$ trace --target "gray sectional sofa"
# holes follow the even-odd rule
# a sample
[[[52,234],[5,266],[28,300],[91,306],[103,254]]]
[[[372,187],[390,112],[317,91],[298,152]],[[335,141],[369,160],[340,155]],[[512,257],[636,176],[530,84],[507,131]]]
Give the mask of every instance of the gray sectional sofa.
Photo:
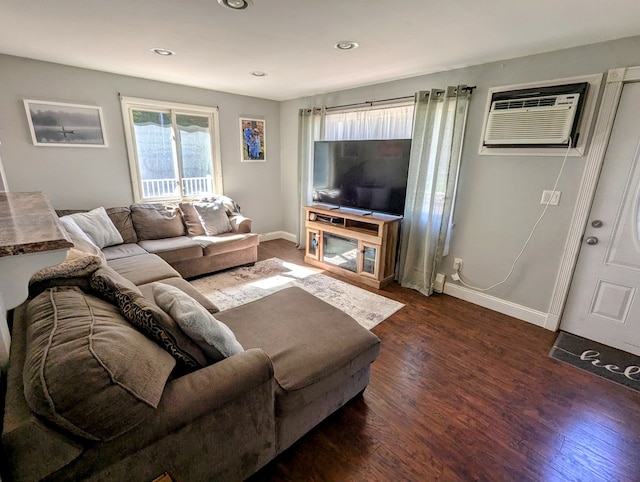
[[[135,209],[121,209],[109,213],[124,242],[101,250],[105,259],[87,248],[62,266],[46,272],[33,284],[31,298],[14,311],[2,439],[10,480],[21,481],[151,481],[165,472],[176,481],[238,481],[250,476],[326,417],[367,388],[371,364],[379,354],[380,340],[350,317],[299,288],[287,288],[260,300],[222,312],[183,278],[229,263],[232,255],[221,261],[201,259],[225,254],[223,249],[196,254],[182,238],[196,238],[181,234],[161,248],[139,232]],[[229,356],[189,334],[174,313],[160,308],[158,292],[178,288],[181,300],[196,300],[200,315],[224,322],[241,348]],[[173,222],[163,214],[154,223]],[[77,251],[84,242],[71,238]],[[156,224],[151,228],[162,231],[168,227]],[[136,239],[126,229],[136,228]]]

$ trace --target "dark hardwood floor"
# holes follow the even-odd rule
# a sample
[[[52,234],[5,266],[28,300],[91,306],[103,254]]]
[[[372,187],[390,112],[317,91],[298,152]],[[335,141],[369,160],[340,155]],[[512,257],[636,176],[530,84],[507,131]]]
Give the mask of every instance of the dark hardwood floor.
[[[363,397],[354,399],[248,480],[252,481],[565,481],[640,481],[640,394],[547,357],[556,333],[443,294],[427,297],[394,284],[382,290],[382,294],[407,305],[372,330],[382,341],[380,356],[372,366],[371,381]],[[259,259],[275,257],[303,264],[303,254],[288,241],[278,240],[260,244]]]

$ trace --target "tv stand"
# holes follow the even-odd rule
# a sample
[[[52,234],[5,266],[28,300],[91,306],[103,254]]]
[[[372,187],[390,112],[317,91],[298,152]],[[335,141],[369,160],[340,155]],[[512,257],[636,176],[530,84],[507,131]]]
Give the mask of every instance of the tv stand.
[[[306,245],[305,262],[325,269],[353,280],[378,289],[393,282],[401,216],[397,216],[370,212],[354,213],[352,209],[329,208],[325,206],[314,205],[305,207]]]

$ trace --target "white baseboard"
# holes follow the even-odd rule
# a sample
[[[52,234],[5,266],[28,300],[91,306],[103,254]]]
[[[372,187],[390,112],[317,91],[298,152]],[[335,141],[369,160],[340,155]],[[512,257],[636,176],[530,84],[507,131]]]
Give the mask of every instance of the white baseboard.
[[[444,292],[446,294],[478,305],[509,316],[549,329],[548,314],[514,303],[460,286],[450,283],[445,283]]]
[[[272,232],[259,234],[259,238],[261,242],[273,240],[278,239],[284,239],[292,242],[297,243],[297,235],[283,231],[275,231],[277,232]]]

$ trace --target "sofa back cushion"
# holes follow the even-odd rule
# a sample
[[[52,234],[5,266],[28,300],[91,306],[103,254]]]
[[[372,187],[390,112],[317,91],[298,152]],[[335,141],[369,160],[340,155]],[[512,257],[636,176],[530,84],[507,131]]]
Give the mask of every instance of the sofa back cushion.
[[[121,235],[124,243],[136,243],[138,240],[132,221],[131,211],[129,207],[113,207],[105,209],[107,214]]]
[[[180,203],[179,207],[182,212],[183,217],[187,230],[188,236],[202,236],[206,234],[204,227],[200,219],[200,217],[193,204],[194,203]]]
[[[132,220],[137,236],[138,240],[149,240],[183,236],[187,233],[182,218],[180,210],[176,207],[160,205],[161,204],[132,204],[131,209]]]
[[[116,306],[83,292],[78,287],[60,287],[46,290],[30,302],[27,308],[28,325],[25,362],[23,375],[25,397],[32,410],[42,417],[77,436],[91,440],[109,440],[129,430],[140,423],[157,408],[167,380],[175,364],[171,356],[131,326],[122,316]]]

